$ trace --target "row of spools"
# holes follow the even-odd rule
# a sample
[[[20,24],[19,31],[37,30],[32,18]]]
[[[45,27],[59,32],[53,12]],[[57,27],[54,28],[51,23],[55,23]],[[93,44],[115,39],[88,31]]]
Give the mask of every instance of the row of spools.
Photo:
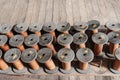
[[[59,70],[63,73],[64,73],[68,74],[73,72],[73,68],[71,67],[71,63],[76,57],[78,62],[76,68],[77,72],[82,73],[90,73],[90,69],[89,64],[94,58],[94,56],[98,56],[103,57],[101,56],[106,55],[111,58],[115,58],[114,59],[110,67],[109,67],[112,72],[115,73],[120,73],[120,50],[119,46],[120,40],[120,31],[119,33],[120,28],[120,24],[115,22],[108,22],[104,25],[106,26],[101,26],[99,21],[95,20],[92,20],[87,22],[78,22],[74,24],[75,25],[71,27],[69,23],[65,22],[60,22],[57,26],[52,22],[47,23],[43,25],[39,24],[33,24],[29,26],[24,23],[21,23],[13,26],[6,24],[2,24],[0,28],[0,49],[1,47],[0,54],[0,73],[10,73],[8,72],[12,71],[15,73],[26,73],[24,72],[28,71],[31,73],[41,73],[44,67],[45,72],[50,73],[55,73]],[[108,53],[104,52],[103,48],[106,43],[109,47]],[[106,32],[99,31],[99,30],[104,27],[107,29]],[[89,42],[87,43],[90,45],[86,47],[86,43]],[[93,46],[93,50],[89,47],[90,46]],[[59,66],[54,62],[57,61],[57,64],[59,63]],[[45,67],[41,66],[43,63]],[[92,33],[90,35],[89,31],[90,32]],[[75,51],[76,49],[77,47],[77,51]]]

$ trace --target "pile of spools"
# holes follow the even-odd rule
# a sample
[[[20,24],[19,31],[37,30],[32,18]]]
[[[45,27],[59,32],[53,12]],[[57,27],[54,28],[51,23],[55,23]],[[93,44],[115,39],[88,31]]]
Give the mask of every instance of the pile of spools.
[[[16,24],[17,25],[2,24],[0,27],[0,73],[3,73],[10,74],[11,72],[17,74],[23,74],[27,72],[29,72],[35,74],[39,74],[43,72],[43,71],[47,73],[52,73],[50,74],[56,73],[59,71],[66,74],[69,74],[73,72],[73,70],[83,74],[88,73],[90,73],[90,63],[96,58],[107,56],[107,59],[112,59],[112,63],[108,66],[109,70],[113,72],[114,73],[120,73],[120,50],[119,46],[120,40],[120,31],[119,33],[120,28],[120,24],[115,22],[108,22],[104,25],[100,25],[100,22],[96,20],[90,20],[92,21],[84,22],[77,22],[72,26],[70,26],[70,24],[66,22],[62,22],[58,24],[57,25],[52,22],[47,23],[43,24],[34,24],[28,25],[24,23]],[[74,64],[76,65],[71,66],[72,62],[72,61],[76,62]]]

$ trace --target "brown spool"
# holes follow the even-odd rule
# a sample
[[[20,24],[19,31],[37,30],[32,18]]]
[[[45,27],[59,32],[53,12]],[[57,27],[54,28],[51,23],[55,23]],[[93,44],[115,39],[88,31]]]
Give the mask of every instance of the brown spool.
[[[56,35],[54,31],[51,31],[50,33],[53,37],[53,39],[56,43],[57,38],[56,40]]]
[[[8,65],[3,59],[0,59],[0,69],[3,70],[7,70],[9,66]]]
[[[8,45],[6,44],[2,45],[4,46],[0,46],[0,48],[4,50],[5,51],[9,50],[10,49]]]
[[[17,46],[18,49],[20,49],[20,51],[24,51],[25,49],[23,45]]]
[[[103,45],[101,44],[94,44],[94,53],[98,53],[94,55],[100,55],[101,54],[103,49]]]
[[[20,60],[16,60],[18,61],[13,62],[13,65],[17,68],[15,69],[21,70],[25,67],[24,66]]]
[[[70,70],[71,68],[71,62],[67,63],[62,63],[62,66],[64,70]]]
[[[95,34],[98,33],[98,29],[96,29],[92,31],[94,35]]]
[[[46,60],[45,64],[48,69],[51,70],[55,69],[56,66],[55,65],[52,59],[51,59],[47,61]]]
[[[47,47],[52,50],[52,51],[55,56],[56,52],[56,51],[53,45],[54,44],[48,44]]]
[[[119,44],[116,44],[110,43],[110,47],[109,45],[110,49],[110,53],[113,54],[114,54],[115,50],[119,47]]]
[[[69,32],[68,31],[64,31],[63,34],[69,34]]]
[[[34,49],[38,51],[39,50],[39,46],[37,44],[31,47],[35,48]]]
[[[14,36],[12,32],[7,32],[6,35],[10,38]]]
[[[82,70],[87,70],[88,68],[88,63],[87,62],[85,63],[79,62],[79,68]]]
[[[41,32],[37,31],[35,33],[39,38],[41,36]]]
[[[66,45],[65,44],[64,48],[69,48],[70,50],[70,47],[71,49],[70,44]]]
[[[79,45],[80,48],[85,48],[87,46],[84,44],[85,43]]]
[[[34,70],[38,70],[39,68],[39,64],[34,60],[29,63],[30,67]]]
[[[21,36],[22,34],[25,38],[26,37],[28,36],[27,32],[21,32]]]
[[[116,59],[113,64],[113,69],[118,70],[120,70],[120,61]]]

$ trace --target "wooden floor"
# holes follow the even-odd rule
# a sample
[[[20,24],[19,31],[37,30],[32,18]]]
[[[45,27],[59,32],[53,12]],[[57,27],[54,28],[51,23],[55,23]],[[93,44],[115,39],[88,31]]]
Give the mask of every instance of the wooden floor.
[[[47,22],[54,21],[56,24],[62,21],[66,21],[70,23],[72,26],[75,22],[80,21],[85,21],[85,22],[92,19],[98,20],[102,23],[100,24],[106,24],[104,23],[110,20],[120,22],[120,0],[0,0],[0,24],[7,23],[14,25],[15,24],[19,23],[24,22],[28,24],[35,23],[40,22],[38,23],[43,23],[43,24]],[[3,75],[1,73],[0,78],[0,80],[119,80],[120,77],[118,76],[114,77],[116,76],[109,77],[111,76],[103,76],[105,77],[99,76],[91,76],[87,75],[80,76],[76,75],[72,76],[67,75],[61,76],[47,75],[41,76],[33,75],[15,76],[11,75],[13,76]]]

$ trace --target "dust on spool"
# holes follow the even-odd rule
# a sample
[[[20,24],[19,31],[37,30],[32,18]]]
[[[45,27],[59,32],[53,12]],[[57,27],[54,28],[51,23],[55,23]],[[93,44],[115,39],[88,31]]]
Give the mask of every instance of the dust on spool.
[[[1,25],[0,29],[0,33],[3,34],[7,35],[10,39],[11,37],[15,35],[10,31],[12,30],[12,26],[8,24],[4,24],[2,25]]]
[[[120,33],[118,32],[112,32],[108,33],[109,42],[110,42],[109,48],[110,54],[114,54],[115,50],[119,47],[120,39]]]
[[[8,40],[7,36],[5,35],[0,35],[0,48],[5,51],[9,50],[9,46],[6,44]]]
[[[100,28],[100,22],[96,20],[91,20],[87,22],[88,26],[88,30],[90,30],[94,33],[92,34],[98,33],[98,29]]]
[[[3,54],[1,48],[0,50],[0,69],[4,71],[8,69],[9,66],[8,65],[5,61],[1,58]]]
[[[88,63],[92,61],[94,57],[94,54],[91,49],[87,48],[82,48],[78,50],[76,54],[76,56],[79,62],[79,69],[85,71],[83,70],[88,70],[89,66],[89,64]]]
[[[108,29],[107,33],[111,32],[112,31],[119,31],[120,29],[120,23],[113,21],[108,21],[107,23],[106,21],[105,27],[109,28]]]
[[[28,48],[26,49],[22,52],[21,59],[23,62],[28,63],[33,70],[38,70],[40,68],[39,65],[35,59],[37,58],[37,51],[33,48]]]
[[[9,41],[10,46],[15,47],[16,47],[22,51],[26,50],[25,49],[23,45],[24,39],[25,38],[21,35],[16,35],[12,37],[11,37]]]
[[[5,53],[4,58],[6,62],[11,63],[15,66],[16,69],[21,70],[25,67],[24,66],[22,62],[20,60],[21,53],[19,49],[15,48],[11,48],[13,49],[10,49]]]
[[[38,36],[40,37],[41,36],[41,32],[40,32],[43,26],[42,24],[36,23],[35,24],[31,24],[28,29],[30,32],[34,33]]]
[[[70,44],[72,43],[73,39],[72,35],[68,34],[62,34],[58,36],[57,39],[58,44],[59,44],[65,47],[66,48],[70,48]]]
[[[38,43],[39,41],[39,37],[35,34],[31,34],[25,38],[24,43],[26,46],[31,47],[38,51],[39,49]]]
[[[28,36],[27,32],[26,32],[28,28],[27,24],[23,23],[21,23],[16,25],[15,24],[14,31],[18,33],[19,33],[25,37],[27,37]]]
[[[85,45],[86,41],[87,43],[88,37],[85,33],[77,32],[79,33],[75,33],[73,36],[73,43],[77,45],[79,45],[80,48],[85,48],[86,46]]]
[[[92,35],[92,40],[95,44],[94,47],[94,51],[95,55],[99,56],[100,55],[102,54],[103,46],[104,44],[108,42],[108,36],[105,34],[101,32],[99,32],[97,33]]]
[[[67,22],[61,22],[59,23],[58,24],[57,31],[62,32],[60,33],[68,34],[71,27],[69,23]]]
[[[62,66],[65,71],[66,69],[66,71],[71,69],[71,62],[74,58],[75,57],[74,52],[72,49],[67,48],[63,48],[58,51],[57,56],[59,61],[62,62]]]
[[[81,21],[74,23],[74,25],[73,26],[76,31],[81,31],[79,32],[85,33],[85,32],[88,28],[88,24],[84,22],[79,22]]]
[[[46,46],[52,50],[53,51],[53,55],[57,54],[56,53],[56,51],[53,44],[52,45],[53,37],[51,34],[47,33],[42,35],[41,35],[39,39],[39,44],[42,46]]]
[[[53,22],[49,22],[43,25],[43,29],[45,32],[49,32],[53,37],[55,42],[56,42],[56,33],[55,35],[56,24]]]

